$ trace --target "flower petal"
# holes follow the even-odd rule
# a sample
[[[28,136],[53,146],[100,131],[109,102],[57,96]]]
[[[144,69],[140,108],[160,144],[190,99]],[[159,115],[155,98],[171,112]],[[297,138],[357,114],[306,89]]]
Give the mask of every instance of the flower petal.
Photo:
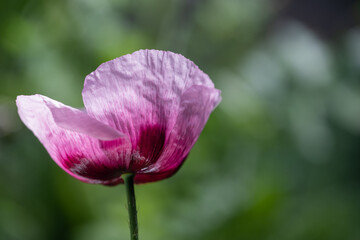
[[[121,181],[120,175],[126,168],[127,162],[130,156],[125,154],[131,146],[126,138],[121,137],[114,140],[117,136],[124,136],[119,132],[91,118],[83,112],[64,105],[61,103],[41,95],[33,95],[31,96],[18,96],[16,101],[20,117],[24,123],[37,137],[47,150],[55,162],[68,173],[79,180],[90,183],[113,184]],[[119,157],[119,152],[125,152],[121,157],[115,158],[110,161],[107,155],[110,153],[114,154],[113,148]],[[117,142],[116,147],[108,148],[101,147],[109,142]],[[61,114],[69,114],[65,117]],[[112,141],[103,141],[111,139]]]
[[[83,133],[98,139],[105,140],[105,141],[112,140],[122,137],[126,137],[125,135],[114,129],[100,122],[95,119],[90,117],[87,113],[80,110],[68,107],[64,107],[64,105],[53,101],[48,101],[44,100],[51,112],[54,120],[57,125],[63,128],[80,133]]]
[[[152,165],[135,176],[135,183],[142,183],[160,180],[171,176],[177,171],[189,153],[195,143],[206,123],[210,114],[219,103],[221,101],[220,90],[203,86],[193,86],[186,91],[181,97],[180,110],[175,124],[168,138],[164,149],[159,159]]]
[[[181,97],[185,90],[194,85],[201,85],[211,88],[215,87],[209,77],[204,73],[191,61],[179,54],[169,52],[154,50],[141,50],[132,54],[124,56],[102,64],[92,73],[86,77],[84,88],[82,93],[85,106],[89,115],[129,136],[133,145],[134,151],[140,151],[138,145],[142,141],[142,129],[156,128],[165,131],[166,138],[175,124]]]

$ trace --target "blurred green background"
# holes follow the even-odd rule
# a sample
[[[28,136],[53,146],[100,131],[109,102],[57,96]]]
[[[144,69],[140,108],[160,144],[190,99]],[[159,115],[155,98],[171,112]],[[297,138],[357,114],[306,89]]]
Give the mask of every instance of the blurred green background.
[[[16,111],[15,101],[16,95],[40,93],[74,107],[82,107],[81,92],[84,78],[103,62],[140,49],[163,49],[180,53],[192,60],[212,78],[217,88],[222,90],[223,101],[214,112],[182,169],[169,180],[136,186],[140,227],[140,239],[203,240],[227,239],[256,240],[303,240],[360,239],[360,2],[352,0],[250,0],[157,0],[151,1],[76,0],[0,0],[0,240],[41,240],[45,239],[96,240],[128,239],[129,232],[124,186],[109,187],[85,184],[70,177],[53,162],[37,139],[20,121]]]

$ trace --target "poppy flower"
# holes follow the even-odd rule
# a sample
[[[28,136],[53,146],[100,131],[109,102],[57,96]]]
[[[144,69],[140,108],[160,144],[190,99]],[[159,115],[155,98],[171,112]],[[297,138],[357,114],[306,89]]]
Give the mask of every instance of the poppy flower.
[[[122,174],[127,173],[133,173],[135,183],[143,183],[157,181],[170,177],[180,168],[199,136],[210,114],[221,100],[220,91],[216,89],[207,74],[203,72],[191,61],[181,55],[166,51],[150,50],[141,50],[104,63],[86,77],[82,93],[85,109],[75,109],[42,95],[18,96],[16,101],[20,118],[42,143],[54,161],[64,170],[72,176],[84,182],[111,185],[123,183]]]

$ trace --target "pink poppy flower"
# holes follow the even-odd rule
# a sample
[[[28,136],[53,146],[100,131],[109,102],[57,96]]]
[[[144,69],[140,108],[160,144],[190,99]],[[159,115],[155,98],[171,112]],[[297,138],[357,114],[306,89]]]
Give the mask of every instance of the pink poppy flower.
[[[81,110],[70,107],[42,95],[18,96],[16,101],[20,117],[24,123],[36,136],[44,146],[54,161],[63,169],[72,176],[84,182],[108,185],[115,185],[123,182],[121,175],[125,173],[135,173],[135,183],[143,183],[157,181],[172,176],[183,163],[200,134],[211,112],[221,100],[220,91],[214,88],[214,84],[207,75],[203,72],[191,61],[181,55],[170,52],[154,50],[141,50],[131,54],[123,56],[102,64],[93,72],[86,77],[82,93],[85,109]]]

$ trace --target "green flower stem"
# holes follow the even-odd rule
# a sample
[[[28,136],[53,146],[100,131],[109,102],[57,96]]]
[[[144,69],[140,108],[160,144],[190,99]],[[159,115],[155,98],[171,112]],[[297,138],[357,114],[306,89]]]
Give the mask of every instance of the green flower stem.
[[[125,184],[127,197],[128,211],[129,215],[130,225],[131,240],[138,240],[138,228],[137,215],[136,204],[134,186],[134,174],[130,173],[126,174],[123,174],[122,178],[123,178]]]

